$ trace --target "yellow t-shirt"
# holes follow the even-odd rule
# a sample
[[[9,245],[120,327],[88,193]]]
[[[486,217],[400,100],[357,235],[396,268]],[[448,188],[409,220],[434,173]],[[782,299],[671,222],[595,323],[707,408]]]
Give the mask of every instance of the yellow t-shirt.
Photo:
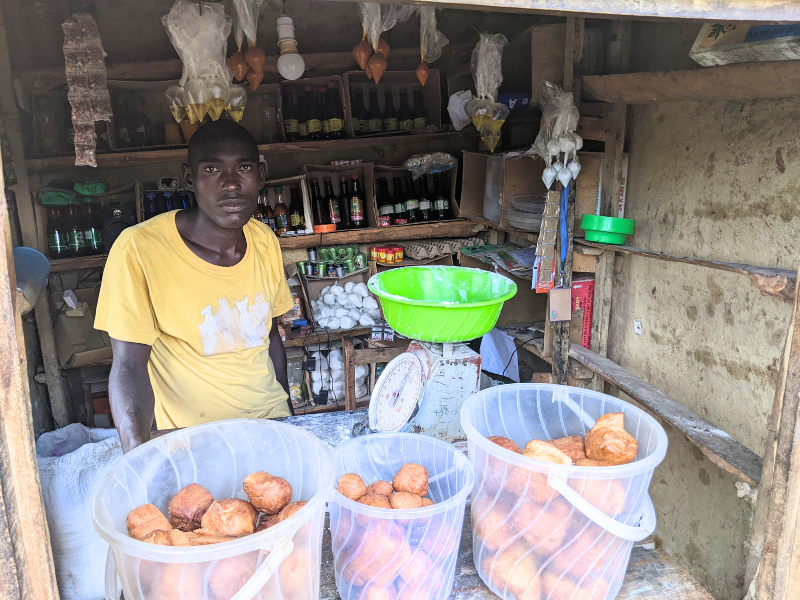
[[[124,231],[113,245],[105,267],[94,326],[121,341],[145,344],[152,347],[148,367],[155,398],[155,415],[158,429],[173,428],[235,418],[271,418],[289,416],[286,393],[277,381],[268,351],[271,320],[292,308],[293,302],[283,271],[281,252],[277,238],[267,226],[252,218],[243,228],[248,247],[242,260],[233,267],[215,266],[199,258],[188,248],[177,230],[174,211],[156,217]]]

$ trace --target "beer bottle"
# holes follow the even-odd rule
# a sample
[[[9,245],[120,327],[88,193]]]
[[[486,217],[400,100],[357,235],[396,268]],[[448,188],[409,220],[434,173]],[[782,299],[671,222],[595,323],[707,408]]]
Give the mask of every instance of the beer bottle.
[[[329,222],[337,226],[339,230],[341,221],[339,207],[338,199],[333,190],[331,177],[326,177],[322,180],[324,181],[326,195],[324,200],[326,209],[327,209],[329,216]]]
[[[420,132],[427,127],[427,116],[422,97],[422,91],[414,91],[414,102],[412,112],[414,123],[414,131]]]
[[[385,92],[383,119],[383,128],[384,132],[398,132],[398,115],[394,106],[392,90],[390,90]]]
[[[100,203],[95,203],[90,198],[86,198],[84,206],[84,237],[87,247],[86,254],[101,254],[104,250],[102,239],[102,227],[100,215]]]
[[[402,189],[401,179],[398,177],[393,177],[393,197],[395,213],[395,225],[405,225],[408,221],[406,199]]]
[[[298,138],[300,141],[304,141],[308,140],[308,129],[307,125],[308,115],[308,110],[306,96],[298,94],[298,107],[296,112],[298,120]]]
[[[406,207],[408,218],[408,223],[411,224],[420,222],[421,218],[419,208],[419,195],[415,188],[415,186],[410,172],[406,177]]]
[[[361,189],[361,184],[358,174],[351,174],[352,184],[352,191],[350,197],[350,218],[353,224],[353,228],[356,229],[367,227],[367,221],[365,213],[365,208],[364,195]]]
[[[398,113],[398,126],[400,131],[411,132],[414,128],[414,122],[411,109],[408,102],[408,96],[407,92],[400,92],[400,107]]]
[[[321,196],[318,179],[314,178],[311,181],[312,198],[311,200],[314,225],[327,225],[331,223],[329,209],[326,204],[325,199]]]
[[[333,139],[345,138],[344,123],[344,113],[341,101],[341,96],[335,82],[331,81],[327,83],[327,91],[326,100],[327,104],[330,133],[329,137]]]
[[[283,123],[285,138],[287,142],[295,141],[300,138],[298,128],[299,125],[298,120],[297,109],[294,102],[294,98],[292,93],[288,91],[283,94]]]
[[[356,135],[363,135],[369,133],[369,123],[367,109],[364,103],[363,92],[362,88],[356,88],[354,92],[353,109],[354,128]]]
[[[339,210],[341,225],[341,229],[353,229],[353,224],[351,218],[351,205],[348,182],[346,176],[342,175],[339,180],[340,184]],[[337,224],[337,229],[339,228]]]
[[[69,254],[67,235],[63,223],[63,212],[66,207],[51,204],[48,208],[47,229],[49,256],[52,260],[67,258]]]
[[[388,227],[394,223],[394,204],[392,200],[389,196],[388,184],[386,178],[380,178],[377,182],[376,199],[379,213],[378,220],[379,227]]]
[[[370,134],[383,132],[383,116],[378,105],[377,90],[371,90],[370,93],[369,108],[367,113],[368,121],[368,131]]]
[[[289,212],[288,208],[283,201],[283,190],[282,186],[275,186],[274,189],[277,195],[277,202],[274,211],[276,226],[276,233],[280,235],[284,234],[290,229]]]
[[[315,99],[312,86],[308,85],[305,88],[304,98],[306,109],[306,123],[309,140],[318,140],[322,138],[322,117],[320,113],[320,107],[318,101]]]
[[[444,187],[444,176],[440,173],[434,174],[434,185],[435,207],[434,215],[437,220],[441,221],[449,218],[449,197],[446,195]]]
[[[303,203],[300,197],[299,189],[297,185],[292,185],[290,188],[290,217],[291,229],[296,232],[300,233],[305,231],[305,220]]]
[[[67,234],[69,250],[70,255],[76,257],[86,256],[87,252],[87,246],[85,238],[83,220],[83,211],[77,201],[73,201],[67,208]]]
[[[428,222],[433,220],[431,196],[428,185],[427,179],[427,175],[423,174],[420,179],[419,198],[419,203],[420,217],[422,221]]]
[[[321,85],[318,89],[318,98],[319,112],[322,125],[322,139],[330,139],[330,122],[327,92],[327,88]]]

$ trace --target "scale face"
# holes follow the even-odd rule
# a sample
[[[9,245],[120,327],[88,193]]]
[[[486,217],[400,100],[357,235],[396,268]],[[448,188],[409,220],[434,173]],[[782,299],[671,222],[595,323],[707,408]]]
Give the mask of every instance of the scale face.
[[[369,427],[374,431],[397,432],[406,425],[416,412],[423,394],[425,381],[428,375],[423,370],[422,361],[414,354],[407,352],[396,357],[388,363],[378,380],[372,394],[369,406]]]

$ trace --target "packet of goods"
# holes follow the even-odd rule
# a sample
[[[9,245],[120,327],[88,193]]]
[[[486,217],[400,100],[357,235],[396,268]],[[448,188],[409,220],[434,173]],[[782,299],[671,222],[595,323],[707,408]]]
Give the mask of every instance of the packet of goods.
[[[467,102],[464,108],[489,149],[493,152],[500,140],[500,130],[509,113],[508,107],[501,103],[496,102],[497,91],[502,81],[502,60],[503,46],[507,43],[507,39],[501,34],[481,33],[480,39],[473,52],[471,62],[471,69],[476,87],[477,97]]]

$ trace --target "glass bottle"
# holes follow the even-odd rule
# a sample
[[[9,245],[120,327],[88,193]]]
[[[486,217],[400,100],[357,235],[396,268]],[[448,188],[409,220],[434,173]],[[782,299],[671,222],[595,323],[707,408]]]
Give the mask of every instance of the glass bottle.
[[[314,225],[327,225],[331,223],[330,214],[330,210],[320,192],[318,179],[314,178],[311,181],[311,186],[312,196],[311,200]]]
[[[90,198],[86,198],[84,205],[84,217],[83,221],[84,229],[84,237],[86,244],[86,253],[91,255],[94,254],[101,254],[103,251],[102,232],[102,225],[100,215],[100,210],[101,206],[99,202],[95,202]]]
[[[322,139],[330,139],[330,128],[329,111],[327,95],[327,88],[321,85],[318,89],[318,96],[319,112],[322,125]]]
[[[160,209],[159,205],[157,192],[153,191],[149,192],[146,192],[144,196],[144,219],[147,220],[155,216],[160,213]]]
[[[408,223],[408,219],[406,203],[406,199],[402,189],[402,183],[400,177],[393,177],[393,198],[395,210],[395,225],[404,225]]]
[[[257,200],[257,204],[253,216],[253,218],[267,225],[266,204],[266,198],[267,192],[266,188],[260,188]]]
[[[177,193],[177,200],[178,208],[185,210],[189,210],[193,208],[192,195],[190,191],[186,190],[182,190]]]
[[[337,226],[338,230],[341,222],[338,199],[333,190],[331,177],[326,177],[323,179],[325,187],[325,199],[324,199],[329,215],[329,222]]]
[[[388,182],[384,177],[377,180],[376,193],[376,200],[379,213],[378,218],[378,223],[379,227],[387,227],[394,224],[394,204],[389,195]]]
[[[423,130],[427,127],[428,120],[422,96],[422,91],[414,91],[414,102],[412,112],[414,123],[413,130],[419,132]]]
[[[130,109],[129,114],[128,128],[131,141],[131,146],[136,147],[153,146],[153,140],[152,129],[149,120],[143,111],[144,103],[141,97],[137,95],[131,98],[129,105]]]
[[[369,108],[367,113],[368,121],[368,130],[369,134],[382,132],[383,128],[383,117],[378,104],[377,90],[370,90]]]
[[[414,128],[414,122],[411,109],[408,102],[408,96],[407,92],[400,92],[400,107],[398,113],[398,126],[400,131],[412,132]]]
[[[351,219],[350,202],[350,198],[348,182],[346,176],[342,175],[339,179],[340,183],[339,210],[341,226],[341,229],[353,229],[353,224]]]
[[[283,94],[283,123],[285,138],[288,143],[299,139],[298,122],[297,108],[294,102],[294,97],[292,93],[288,91]]]
[[[364,103],[363,90],[360,88],[356,88],[354,93],[355,93],[353,117],[354,119],[354,128],[357,134],[362,135],[369,133],[369,123],[367,109]]]
[[[121,98],[117,98],[115,102],[115,108],[113,112],[114,122],[116,133],[116,144],[118,148],[123,149],[132,147],[132,141],[129,128],[129,121],[128,108],[126,102]]]
[[[429,190],[427,178],[427,175],[423,174],[420,178],[419,197],[419,206],[421,221],[428,222],[434,220],[432,210],[432,197]]]
[[[278,142],[277,128],[276,109],[274,104],[270,97],[270,94],[265,93],[261,97],[259,109],[261,120],[261,131],[262,143],[270,144]]]
[[[330,133],[330,139],[340,139],[345,137],[344,124],[344,112],[338,87],[335,82],[331,81],[327,83],[327,103]]]
[[[394,132],[398,131],[398,115],[393,102],[393,94],[391,90],[385,92],[383,119],[383,132]]]
[[[165,212],[169,212],[177,209],[178,208],[176,200],[175,193],[169,190],[163,190],[162,195],[164,204],[164,208]]]
[[[411,173],[406,176],[406,206],[408,222],[410,224],[417,223],[422,220],[420,215],[419,206],[419,195],[414,184]]]
[[[300,141],[304,141],[308,140],[308,126],[307,128],[308,113],[307,100],[305,94],[298,96],[298,107],[297,111],[298,119],[298,138]]]
[[[283,201],[283,190],[282,186],[275,186],[274,190],[277,196],[277,202],[274,211],[276,226],[276,232],[278,235],[282,235],[287,232],[290,228],[289,213],[289,209]]]
[[[434,186],[435,206],[434,215],[435,219],[440,221],[449,219],[449,198],[446,193],[445,189],[444,178],[442,174],[438,173],[434,175]]]
[[[319,102],[315,99],[312,86],[308,85],[305,89],[304,99],[306,107],[306,123],[309,140],[318,140],[322,138],[322,118],[320,114]]]
[[[47,230],[49,257],[54,260],[66,258],[69,256],[68,237],[64,227],[63,218],[64,210],[67,208],[63,206],[52,205],[48,207]]]
[[[290,188],[290,223],[291,229],[298,233],[305,232],[305,220],[303,203],[300,197],[299,189],[297,185],[292,185]]]
[[[84,231],[85,231],[83,211],[78,203],[75,201],[67,207],[67,233],[69,252],[71,256],[79,257],[87,255],[87,246]]]
[[[277,234],[277,230],[276,219],[272,207],[269,206],[268,202],[266,202],[266,206],[265,211],[268,225],[273,232]]]
[[[355,173],[351,175],[352,183],[352,191],[350,197],[350,218],[354,229],[367,228],[367,221],[365,211],[365,204],[364,197],[359,176]]]

